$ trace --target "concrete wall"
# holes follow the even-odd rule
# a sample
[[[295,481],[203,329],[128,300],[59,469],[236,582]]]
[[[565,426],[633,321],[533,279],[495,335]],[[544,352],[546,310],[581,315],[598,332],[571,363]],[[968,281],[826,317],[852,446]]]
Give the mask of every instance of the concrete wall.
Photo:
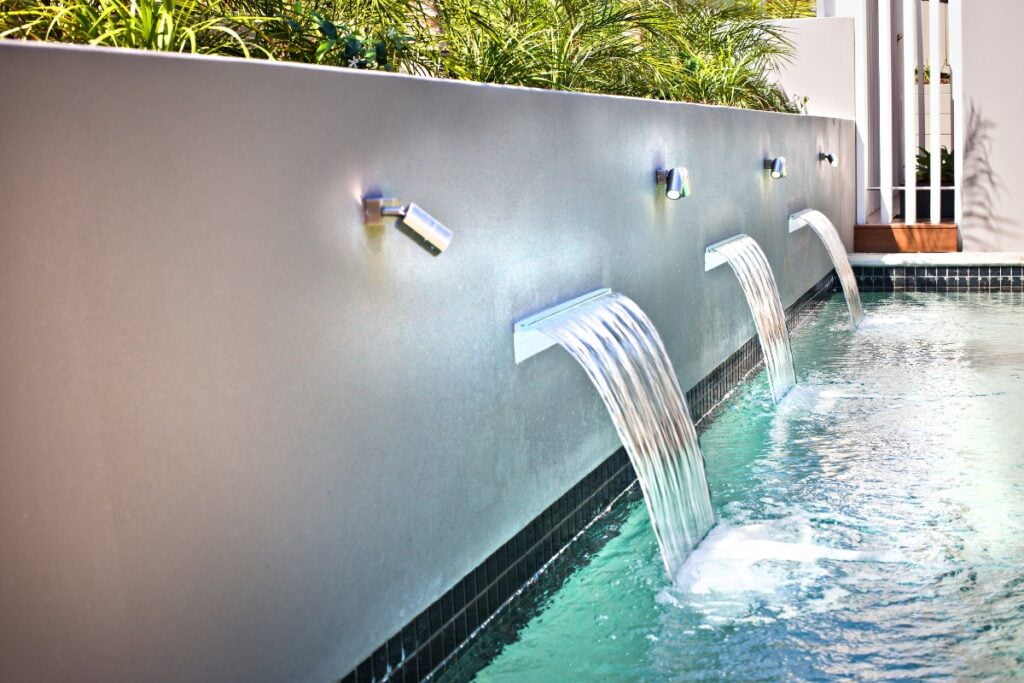
[[[1024,92],[1020,87],[1021,77],[1014,71],[1017,58],[1016,49],[1020,26],[1024,25],[1024,5],[1016,0],[986,0],[982,2],[963,2],[965,115],[963,221],[961,228],[964,251],[1024,251],[1024,194],[1018,189],[1024,186],[1024,137],[1021,133]]]
[[[854,20],[848,17],[781,20],[776,23],[785,29],[795,48],[793,58],[782,66],[776,79],[790,97],[807,97],[806,110],[807,114],[851,119],[855,118],[855,63]]]
[[[754,333],[750,316],[729,268],[703,273],[704,246],[745,230],[765,247],[787,305],[831,268],[813,231],[787,232],[787,213],[812,205],[834,218],[849,242],[853,222],[852,163],[834,170],[816,159],[822,149],[852,160],[854,131],[849,121],[438,81],[324,68],[0,42],[0,197],[0,378],[0,512],[5,566],[0,578],[0,677],[4,680],[326,680],[339,677],[619,446],[599,399],[568,355],[555,349],[514,366],[511,329],[517,318],[600,286],[634,297],[658,326],[686,388]],[[421,205],[456,231],[450,250],[433,258],[394,227],[369,231],[362,225],[360,197],[382,190]],[[694,197],[669,203],[652,183],[656,167],[687,164],[693,176]],[[766,153],[789,157],[790,177],[772,182],[760,166]]]

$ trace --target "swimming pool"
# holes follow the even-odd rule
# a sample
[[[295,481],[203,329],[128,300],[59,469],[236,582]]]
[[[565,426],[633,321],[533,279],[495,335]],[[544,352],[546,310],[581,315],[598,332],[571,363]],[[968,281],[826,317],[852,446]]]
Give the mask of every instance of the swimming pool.
[[[779,405],[772,404],[764,372],[738,389],[701,438],[718,524],[686,562],[673,582],[664,574],[643,504],[635,495],[590,533],[596,550],[559,589],[548,595],[526,625],[475,678],[479,681],[892,678],[1024,677],[1024,337],[1024,294],[865,294],[866,319],[858,331],[850,335],[842,295],[836,295],[792,337],[799,383]],[[469,662],[497,649],[485,639],[462,658]],[[455,666],[447,678],[457,680],[478,666]]]

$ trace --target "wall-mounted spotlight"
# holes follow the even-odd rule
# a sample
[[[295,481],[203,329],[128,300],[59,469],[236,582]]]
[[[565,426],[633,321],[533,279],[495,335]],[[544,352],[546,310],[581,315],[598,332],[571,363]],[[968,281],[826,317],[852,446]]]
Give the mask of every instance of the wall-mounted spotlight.
[[[833,167],[838,167],[839,161],[838,157],[834,154],[830,152],[821,152],[819,155],[819,160],[826,162]]]
[[[764,168],[770,171],[770,174],[773,179],[780,179],[785,177],[789,173],[786,158],[781,156],[776,158],[766,158],[764,161]]]
[[[667,199],[676,200],[690,195],[692,191],[691,181],[688,171],[685,167],[677,167],[656,171],[656,183],[660,185],[663,184],[666,186],[665,192]]]
[[[385,219],[392,217],[398,219],[415,234],[438,252],[444,251],[449,245],[453,236],[453,232],[413,202],[403,207],[398,199],[392,198],[364,198],[364,214],[366,226],[379,226],[384,224]]]

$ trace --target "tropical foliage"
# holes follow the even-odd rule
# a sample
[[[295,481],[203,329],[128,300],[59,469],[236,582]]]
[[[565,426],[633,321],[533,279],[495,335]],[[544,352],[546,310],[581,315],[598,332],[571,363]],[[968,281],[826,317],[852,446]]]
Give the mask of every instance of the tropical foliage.
[[[816,16],[816,4],[815,0],[765,0],[765,10],[770,16],[778,18],[807,18]]]
[[[248,57],[269,55],[257,45],[245,40],[242,35],[251,18],[228,16],[223,0],[130,0],[86,0],[50,3],[25,0],[4,0],[4,9],[0,14],[0,37],[11,37],[165,51],[234,55]]]
[[[604,93],[785,111],[797,109],[774,84],[770,73],[791,53],[791,45],[772,17],[800,15],[813,5],[805,0],[312,0],[290,2],[286,0],[0,0],[0,37],[274,59],[556,89]]]
[[[932,163],[930,150],[919,146],[916,161],[916,169],[917,185],[930,185]],[[954,159],[953,154],[944,144],[940,150],[940,177],[942,185],[954,185]]]

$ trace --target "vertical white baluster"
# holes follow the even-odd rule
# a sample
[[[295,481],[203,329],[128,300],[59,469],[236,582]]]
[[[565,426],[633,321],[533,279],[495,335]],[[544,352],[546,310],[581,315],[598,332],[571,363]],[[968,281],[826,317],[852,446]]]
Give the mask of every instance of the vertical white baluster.
[[[856,0],[855,19],[855,113],[857,137],[856,142],[857,163],[856,176],[856,222],[863,225],[867,220],[867,197],[868,177],[870,166],[870,152],[868,142],[871,124],[869,113],[868,38],[868,25],[867,0]]]
[[[926,107],[924,82],[925,50],[924,30],[922,14],[923,8],[920,0],[915,3],[915,26],[918,38],[917,49],[917,72],[918,76],[917,97],[918,106],[917,113],[918,147],[926,148],[926,133],[927,127],[925,118],[926,114]]]
[[[963,17],[962,0],[949,0],[947,18],[949,29],[949,45],[952,74],[952,104],[951,108],[953,141],[955,201],[955,221],[962,230],[963,212],[963,180],[964,148],[967,108],[964,96],[963,69]]]
[[[892,58],[892,14],[891,0],[878,0],[878,60],[879,82],[879,105],[880,223],[889,225],[892,221],[893,185],[893,145]]]
[[[903,0],[903,112],[904,186],[904,220],[907,225],[916,223],[916,182],[917,122],[916,114],[917,90],[915,73],[917,65],[917,13],[919,0]]]
[[[930,98],[929,132],[930,170],[930,223],[937,223],[941,221],[941,73],[942,62],[941,51],[942,39],[940,17],[941,4],[939,0],[929,0],[929,76]]]

